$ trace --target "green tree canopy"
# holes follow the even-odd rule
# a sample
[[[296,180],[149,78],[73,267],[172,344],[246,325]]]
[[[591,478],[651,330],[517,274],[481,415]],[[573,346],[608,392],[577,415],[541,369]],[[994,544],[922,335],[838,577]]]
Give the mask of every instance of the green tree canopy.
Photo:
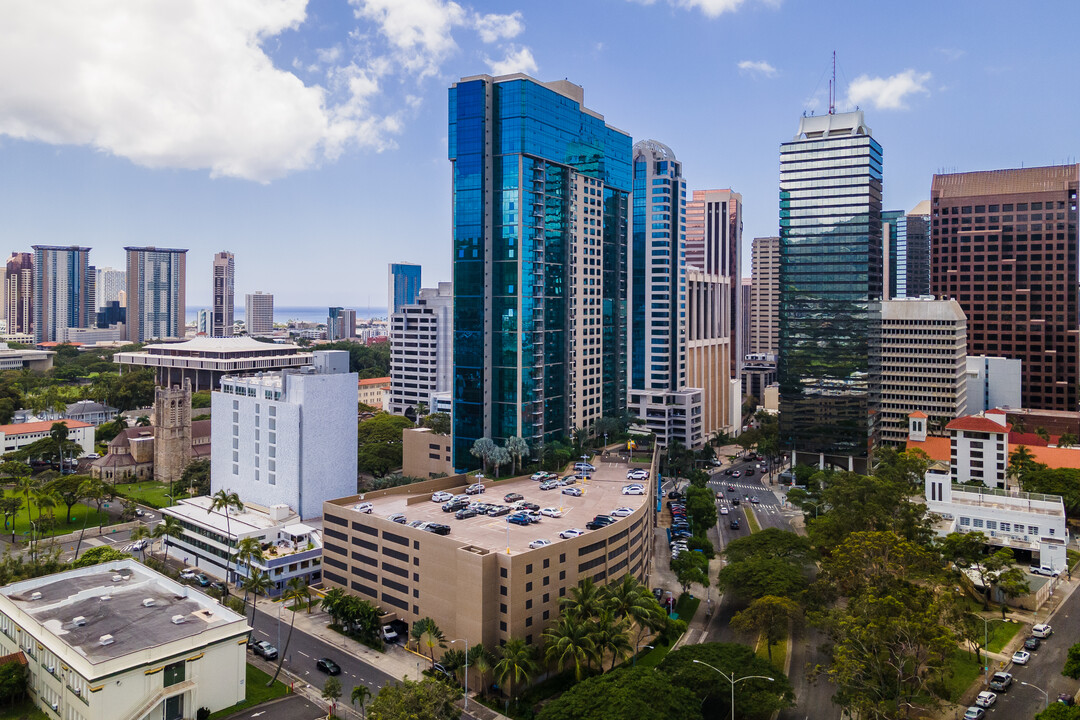
[[[806,589],[808,582],[807,574],[802,564],[783,558],[754,555],[745,560],[727,563],[719,572],[717,585],[721,590],[728,591],[745,600],[751,600],[767,596],[794,597]]]
[[[808,539],[793,532],[770,527],[748,536],[736,538],[728,542],[723,554],[731,562],[739,562],[754,556],[772,558],[778,558],[796,561],[809,562],[815,558],[815,554]]]
[[[432,413],[425,416],[421,422],[421,426],[431,429],[433,433],[448,435],[452,434],[452,427],[451,418],[448,413]]]
[[[458,693],[446,684],[430,678],[426,678],[419,682],[408,680],[384,686],[368,707],[367,714],[370,720],[459,720],[462,711],[454,704]]]
[[[668,675],[644,668],[621,668],[612,672],[584,680],[545,706],[538,716],[538,720],[621,720],[632,718],[636,720],[695,720],[701,718],[700,701],[690,689],[674,684]]]
[[[407,418],[386,413],[380,413],[358,424],[358,470],[367,473],[379,478],[392,470],[402,466],[402,433],[404,429],[414,427],[413,423]]]
[[[131,555],[120,551],[108,546],[99,546],[87,550],[75,561],[71,564],[73,568],[79,568],[86,567],[106,562],[131,558]]]
[[[757,656],[749,646],[731,643],[705,643],[684,646],[668,654],[656,669],[669,676],[674,685],[691,690],[701,705],[704,720],[717,720],[730,717],[731,684],[716,671],[699,663],[706,663],[725,673],[741,677],[757,675],[771,677],[775,680],[748,680],[735,684],[735,703],[740,720],[764,720],[780,709],[794,705],[794,691],[786,676],[772,667],[768,661]]]

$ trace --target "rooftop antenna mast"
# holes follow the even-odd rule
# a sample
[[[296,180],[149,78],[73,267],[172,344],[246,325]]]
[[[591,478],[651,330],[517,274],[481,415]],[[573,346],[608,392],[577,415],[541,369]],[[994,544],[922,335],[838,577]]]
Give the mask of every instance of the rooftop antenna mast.
[[[835,114],[835,100],[836,78],[836,53],[834,49],[832,56],[832,74],[829,85],[829,115]]]

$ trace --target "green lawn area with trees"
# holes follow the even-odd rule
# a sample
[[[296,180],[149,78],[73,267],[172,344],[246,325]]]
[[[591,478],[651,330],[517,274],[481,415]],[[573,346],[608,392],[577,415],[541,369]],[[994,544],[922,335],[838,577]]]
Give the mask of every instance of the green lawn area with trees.
[[[150,507],[159,508],[167,507],[174,504],[168,496],[170,489],[170,484],[150,480],[141,482],[116,484],[114,487],[118,494],[136,502]],[[183,483],[174,483],[171,488],[173,492],[173,500],[188,497],[187,492],[180,490],[186,485]]]
[[[288,687],[276,679],[270,687],[267,687],[271,677],[266,673],[253,665],[247,663],[245,684],[246,692],[246,699],[235,705],[211,714],[209,720],[215,720],[223,718],[252,706],[278,698],[288,694]]]
[[[32,529],[31,521],[36,524],[36,536],[49,537],[76,532],[85,527],[90,528],[110,522],[107,513],[87,506],[79,501],[71,506],[70,523],[67,518],[65,505],[41,498],[35,499],[32,493],[28,507],[22,492],[12,489],[5,489],[0,504],[0,512],[13,500],[23,500],[17,515],[4,514],[4,532],[10,537],[13,532],[17,541],[29,536]]]

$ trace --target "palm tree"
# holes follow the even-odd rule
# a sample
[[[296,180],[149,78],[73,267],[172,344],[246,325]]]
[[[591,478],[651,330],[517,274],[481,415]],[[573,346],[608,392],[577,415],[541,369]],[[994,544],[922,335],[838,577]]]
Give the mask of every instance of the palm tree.
[[[564,614],[570,614],[581,620],[587,620],[597,616],[603,608],[604,602],[599,589],[595,584],[592,579],[587,577],[579,582],[577,586],[570,588],[569,597],[564,597],[560,599]]]
[[[89,477],[80,484],[78,491],[79,495],[84,499],[95,503],[100,514],[101,504],[107,496],[108,491],[102,479]],[[83,524],[76,547],[74,559],[78,559],[79,552],[84,535],[87,522],[89,515],[89,511],[84,514],[84,520]]]
[[[445,635],[431,617],[425,617],[415,622],[411,632],[412,636],[418,641],[418,645],[422,643],[428,648],[433,669],[435,664],[434,651],[435,647],[446,648]]]
[[[501,684],[508,683],[509,687],[509,696],[513,696],[514,683],[519,681],[527,683],[535,672],[536,666],[533,648],[520,638],[510,638],[499,650],[500,659],[495,667],[495,674]]]
[[[590,666],[592,661],[598,656],[594,635],[595,630],[592,621],[588,619],[579,619],[574,615],[563,612],[556,623],[542,634],[546,642],[545,651],[545,659],[563,670],[568,664],[573,663],[575,670],[575,677],[577,681],[581,680],[583,666]]]
[[[208,509],[208,514],[217,511],[224,511],[227,524],[227,534],[228,542],[232,545],[231,524],[229,513],[230,509],[239,512],[243,510],[244,506],[236,493],[225,489],[221,489],[212,496],[212,501]],[[225,595],[228,596],[228,582],[233,554],[229,552],[226,559],[227,560],[225,590]]]
[[[150,418],[146,415],[142,415],[137,418],[135,424],[136,427],[147,427],[151,425]]]
[[[477,645],[470,649],[468,654],[470,666],[476,669],[480,676],[481,695],[486,687],[486,675],[492,668],[494,659],[491,654],[482,643],[478,643]]]
[[[179,519],[171,515],[164,515],[162,521],[153,529],[152,538],[161,540],[164,551],[164,561],[167,562],[169,539],[182,537],[183,533],[183,527]]]
[[[594,625],[595,638],[598,660],[602,669],[603,655],[609,651],[612,655],[611,665],[610,669],[614,669],[615,663],[630,654],[632,648],[628,636],[625,619],[614,615],[610,610],[603,610]]]
[[[512,436],[505,441],[505,447],[512,460],[512,475],[516,475],[519,461],[529,453],[529,446],[525,440],[519,436]]]
[[[662,629],[666,621],[666,615],[648,588],[631,575],[626,573],[618,582],[604,586],[601,591],[605,606],[615,617],[624,619],[636,627],[636,636],[639,641],[644,631]]]
[[[331,624],[338,624],[343,603],[347,596],[341,588],[333,588],[326,592],[320,602],[321,607],[327,612],[331,619]]]
[[[249,575],[252,569],[251,565],[252,561],[264,561],[264,556],[261,546],[257,538],[249,537],[239,541],[235,555],[237,565],[244,564]],[[246,613],[246,606],[248,595],[246,588],[243,600],[243,605]]]
[[[351,693],[351,702],[354,706],[359,703],[362,720],[366,720],[366,701],[372,697],[372,691],[365,685],[358,683],[353,689]]]
[[[28,520],[29,522],[31,510],[30,495],[38,488],[38,481],[28,474],[26,476],[22,476],[15,479],[15,487],[17,492],[21,492],[24,496],[25,502],[25,506],[27,510]]]
[[[153,531],[145,525],[140,523],[135,526],[131,531],[129,538],[133,541],[147,540],[152,541],[154,537]],[[146,547],[144,544],[141,550],[142,560],[145,564],[146,554]]]
[[[257,568],[253,568],[243,583],[245,591],[252,594],[253,604],[251,626],[254,631],[257,606],[257,599],[260,594],[268,595],[270,590],[274,587],[274,583],[269,574]]]
[[[297,576],[290,579],[282,596],[282,602],[287,604],[290,600],[296,603],[309,598],[310,591],[306,582]],[[289,631],[286,640],[285,646],[281,651],[279,655],[279,661],[274,675],[267,684],[267,687],[272,687],[279,674],[290,643],[295,621],[296,612],[294,611],[291,618]]]

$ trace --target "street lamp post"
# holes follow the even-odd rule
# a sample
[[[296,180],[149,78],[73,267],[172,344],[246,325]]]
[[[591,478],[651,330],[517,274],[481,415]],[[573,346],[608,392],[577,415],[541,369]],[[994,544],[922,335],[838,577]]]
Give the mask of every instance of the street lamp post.
[[[465,652],[465,695],[464,710],[468,712],[469,694],[468,684],[469,680],[469,660],[468,662],[469,644],[467,639],[456,639],[450,641],[449,644],[452,644],[456,642],[464,642],[466,647]]]
[[[735,683],[750,679],[764,679],[775,682],[774,678],[767,676],[746,676],[739,678],[735,678],[733,673],[729,675],[709,664],[696,659],[692,660],[692,663],[701,664],[717,672],[731,683],[731,714],[732,720],[735,720],[734,703],[734,695]]]
[[[637,639],[635,642],[635,652],[632,664],[633,667],[636,667],[636,660],[638,655],[641,648],[655,649],[655,646],[649,645],[639,646]]]
[[[1049,703],[1047,691],[1042,689],[1037,686],[1027,682],[1021,681],[1020,684],[1031,687],[1042,693],[1044,696],[1044,711],[1048,708]]]
[[[974,616],[984,622],[984,643],[983,647],[984,669],[984,673],[988,678],[989,672],[988,641],[988,620],[981,616],[976,615]]]

